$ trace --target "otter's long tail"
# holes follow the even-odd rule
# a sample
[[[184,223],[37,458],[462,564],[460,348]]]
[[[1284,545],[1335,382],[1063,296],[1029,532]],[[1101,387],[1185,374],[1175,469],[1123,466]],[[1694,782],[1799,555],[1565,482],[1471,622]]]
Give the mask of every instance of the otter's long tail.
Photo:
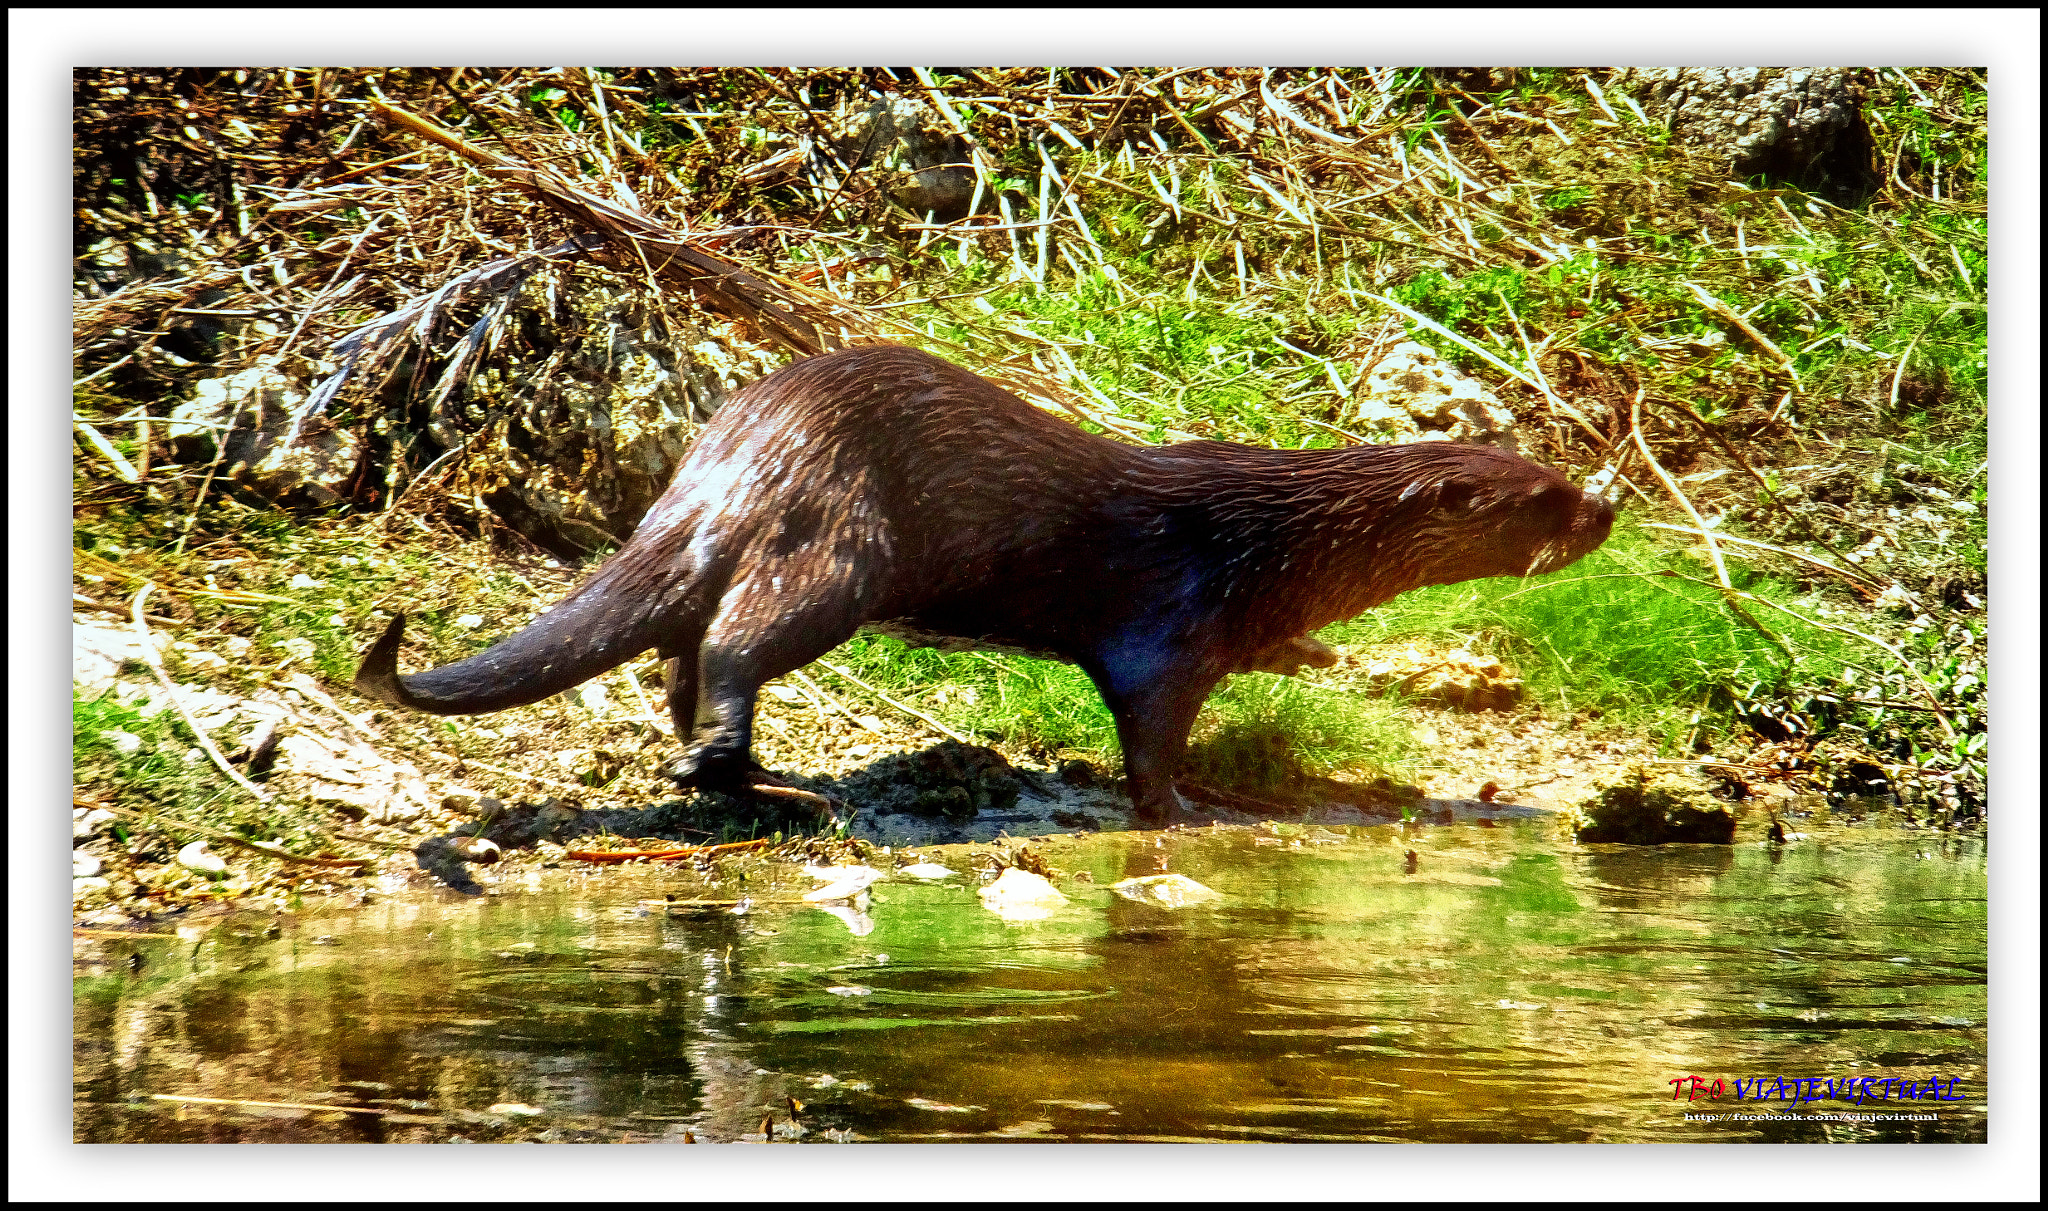
[[[533,703],[569,689],[611,669],[656,644],[657,628],[650,611],[636,611],[640,617],[623,619],[602,602],[602,594],[578,594],[521,631],[476,655],[416,674],[400,675],[395,664],[407,618],[401,613],[365,653],[353,684],[358,692],[373,699],[436,715],[482,714]]]

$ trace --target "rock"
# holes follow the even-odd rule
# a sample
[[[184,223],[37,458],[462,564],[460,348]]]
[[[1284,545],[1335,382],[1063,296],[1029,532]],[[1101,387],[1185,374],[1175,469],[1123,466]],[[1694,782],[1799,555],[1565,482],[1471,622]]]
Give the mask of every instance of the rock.
[[[601,680],[592,680],[574,688],[568,694],[574,702],[597,719],[602,720],[610,718],[613,713],[613,706]]]
[[[968,821],[984,810],[1004,811],[1015,805],[1023,786],[1009,762],[991,748],[949,740],[910,756],[908,776],[919,791],[910,808],[917,814],[942,817],[957,824]]]
[[[102,862],[98,857],[84,850],[73,850],[73,871],[74,879],[97,877],[102,869]]]
[[[911,809],[916,814],[943,818],[956,824],[970,821],[978,814],[972,794],[966,787],[954,785],[934,788],[920,792],[912,802]]]
[[[1109,890],[1126,899],[1159,907],[1176,909],[1217,902],[1223,898],[1221,894],[1184,875],[1173,873],[1129,878],[1110,885]]]
[[[534,812],[531,826],[535,838],[552,839],[572,834],[580,827],[583,813],[580,809],[550,798],[540,803]]]
[[[1854,195],[1872,184],[1867,164],[1870,136],[1863,113],[1870,73],[1858,68],[1724,67],[1626,69],[1615,78],[1615,85],[1637,94],[1646,114],[1665,123],[1678,144],[1694,148],[1716,161],[1733,178],[1762,174],[1811,188],[1827,185]]]
[[[1415,341],[1403,341],[1381,355],[1369,368],[1353,394],[1350,423],[1377,439],[1395,442],[1446,440],[1495,445],[1512,451],[1519,449],[1512,414],[1485,385],[1460,373],[1429,348]]]
[[[141,749],[144,743],[141,738],[121,729],[104,729],[100,734],[102,738],[108,740],[120,755],[133,755]]]
[[[352,376],[341,402],[304,421],[288,447],[294,417],[325,370],[304,359],[268,360],[235,374],[203,380],[174,412],[167,431],[178,459],[203,465],[223,451],[222,476],[239,492],[290,508],[323,508],[384,489],[403,490],[405,471],[365,465],[393,447],[410,448],[415,471],[450,450],[467,447],[471,488],[504,523],[560,557],[575,558],[623,542],[665,487],[695,431],[731,390],[774,369],[782,359],[729,322],[703,314],[683,322],[636,287],[587,277],[558,278],[543,270],[484,307],[502,306],[487,346],[465,365],[467,373],[444,394],[435,383],[450,367],[449,340],[478,318],[475,299],[455,299],[432,340],[436,353],[418,364],[426,390],[403,370],[418,350],[399,348],[383,368]]]
[[[1580,843],[1614,843],[1644,845],[1675,843],[1733,844],[1735,820],[1704,791],[1663,774],[1653,778],[1639,776],[1627,782],[1602,788],[1596,796],[1581,803],[1575,811],[1580,821],[1574,835]]]
[[[919,100],[900,96],[882,98],[853,121],[840,143],[847,159],[882,166],[886,195],[920,218],[929,214],[941,223],[966,216],[975,190],[975,173],[967,166],[968,146],[931,106]],[[984,194],[983,203],[993,207],[994,199]]]
[[[1070,759],[1059,763],[1058,776],[1069,785],[1082,789],[1093,788],[1101,783],[1101,779],[1093,767],[1086,760]]]
[[[97,698],[113,688],[120,673],[125,669],[145,670],[144,647],[131,627],[73,621],[73,677],[75,690],[81,697]],[[169,639],[159,633],[152,637],[160,654],[169,646]]]
[[[327,508],[350,499],[348,483],[356,474],[362,446],[354,433],[317,418],[308,419],[291,442],[294,415],[310,394],[303,368],[289,373],[272,357],[234,374],[197,382],[190,399],[174,408],[165,434],[180,458],[189,462],[207,462],[218,452],[222,458],[221,476],[244,492],[288,508]]]
[[[937,881],[953,877],[956,872],[945,866],[937,863],[923,862],[899,868],[897,874],[924,881]]]
[[[377,823],[398,823],[416,818],[432,805],[423,777],[412,766],[389,761],[361,743],[306,728],[278,741],[274,780],[289,776],[299,780],[288,784],[287,789],[311,801],[326,804],[344,815]]]
[[[983,906],[1008,921],[1043,920],[1068,899],[1044,877],[1012,866],[1004,871],[998,879],[979,890],[978,897]]]
[[[1669,813],[1663,838],[1663,843],[1685,843],[1731,845],[1736,831],[1734,817],[1723,808],[1704,809],[1689,807],[1674,807]]]
[[[451,839],[448,843],[448,851],[464,861],[480,864],[493,864],[500,860],[502,853],[501,846],[488,838],[471,836]]]
[[[1440,706],[1469,711],[1508,709],[1523,696],[1523,682],[1497,658],[1477,656],[1461,648],[1437,653],[1412,644],[1398,649],[1375,653],[1364,661],[1368,683],[1377,689],[1398,687],[1412,699]]]
[[[508,525],[562,558],[575,558],[625,541],[666,486],[696,430],[730,391],[775,369],[781,360],[721,321],[698,315],[695,324],[672,324],[636,290],[592,281],[552,286],[538,278],[527,283],[501,325],[526,335],[528,348],[502,348],[436,411],[426,430],[432,445],[448,450],[477,438],[476,465],[483,501]]]

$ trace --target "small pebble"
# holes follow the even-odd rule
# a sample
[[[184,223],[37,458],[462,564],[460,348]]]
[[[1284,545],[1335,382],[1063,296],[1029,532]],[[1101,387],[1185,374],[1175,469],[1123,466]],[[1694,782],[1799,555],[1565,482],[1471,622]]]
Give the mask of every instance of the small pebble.
[[[462,837],[451,841],[449,847],[459,857],[472,863],[487,864],[497,863],[502,855],[501,847],[496,843],[486,838],[474,837]]]

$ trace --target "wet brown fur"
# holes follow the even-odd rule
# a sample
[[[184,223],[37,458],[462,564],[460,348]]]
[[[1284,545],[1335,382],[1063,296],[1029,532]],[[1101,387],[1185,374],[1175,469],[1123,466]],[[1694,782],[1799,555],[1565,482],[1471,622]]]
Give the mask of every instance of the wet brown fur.
[[[1210,440],[1146,449],[1090,435],[948,362],[907,348],[875,345],[800,361],[732,394],[631,539],[581,587],[530,626],[477,656],[406,677],[395,670],[403,617],[366,654],[355,684],[366,696],[437,714],[479,714],[537,701],[613,668],[652,646],[669,659],[668,706],[689,746],[678,777],[706,789],[747,785],[752,712],[760,685],[823,655],[867,625],[920,642],[1032,652],[1074,662],[1090,674],[1116,719],[1132,796],[1142,818],[1157,821],[1177,811],[1171,776],[1203,699],[1227,673],[1329,663],[1329,653],[1307,633],[1423,585],[1555,570],[1596,548],[1608,534],[1614,510],[1550,470],[1495,448],[1441,442],[1285,452]]]

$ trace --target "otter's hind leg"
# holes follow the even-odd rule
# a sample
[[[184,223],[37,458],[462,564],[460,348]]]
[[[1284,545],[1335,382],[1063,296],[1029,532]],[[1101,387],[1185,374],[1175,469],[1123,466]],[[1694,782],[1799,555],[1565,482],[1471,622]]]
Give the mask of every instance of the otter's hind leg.
[[[674,726],[677,739],[686,745],[690,742],[695,722],[697,690],[697,662],[693,655],[688,659],[681,656],[669,656],[664,664],[665,702]]]
[[[810,583],[803,601],[793,602],[764,574],[733,584],[721,601],[698,650],[693,677],[673,679],[674,686],[688,686],[691,713],[684,756],[670,770],[679,783],[717,790],[752,789],[772,793],[777,781],[760,777],[751,756],[752,718],[761,685],[823,655],[853,635],[858,623],[857,594],[850,582]],[[670,710],[678,712],[686,706],[678,696],[670,696]]]

